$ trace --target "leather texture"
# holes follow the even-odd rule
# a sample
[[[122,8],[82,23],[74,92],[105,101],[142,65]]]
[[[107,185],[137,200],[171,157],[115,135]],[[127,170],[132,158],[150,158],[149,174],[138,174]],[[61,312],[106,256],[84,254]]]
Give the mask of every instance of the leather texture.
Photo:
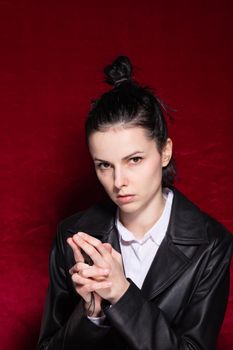
[[[173,349],[192,350],[210,350],[215,349],[217,337],[224,317],[229,291],[229,269],[232,252],[233,241],[232,236],[222,225],[203,212],[178,191],[173,188],[174,196],[170,221],[166,235],[152,263],[141,290],[132,282],[127,291],[117,303],[104,309],[107,327],[99,327],[91,322],[85,315],[82,302],[75,290],[68,270],[75,264],[72,252],[65,240],[78,231],[84,231],[98,238],[102,241],[111,243],[114,248],[120,251],[118,237],[114,222],[116,207],[110,202],[94,206],[84,212],[76,214],[60,223],[57,235],[50,255],[50,280],[38,346],[38,350],[78,350],[83,349],[122,350],[126,349],[139,350],[169,350]]]

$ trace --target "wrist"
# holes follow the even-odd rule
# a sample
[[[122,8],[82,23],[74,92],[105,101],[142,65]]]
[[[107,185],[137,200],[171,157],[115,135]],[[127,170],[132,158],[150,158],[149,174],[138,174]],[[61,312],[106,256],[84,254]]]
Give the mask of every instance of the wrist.
[[[113,304],[117,303],[120,298],[124,295],[128,288],[129,288],[130,284],[128,280],[125,280],[125,282],[121,289],[118,292],[116,296],[115,294],[115,296],[108,299],[111,304]]]

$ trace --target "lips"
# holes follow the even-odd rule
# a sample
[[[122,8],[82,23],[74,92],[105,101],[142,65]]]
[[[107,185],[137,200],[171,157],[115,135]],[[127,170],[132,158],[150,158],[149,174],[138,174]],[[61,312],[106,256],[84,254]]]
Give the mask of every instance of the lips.
[[[117,198],[117,202],[121,204],[124,204],[129,203],[133,201],[135,196],[131,194],[126,194],[128,195],[118,195]]]

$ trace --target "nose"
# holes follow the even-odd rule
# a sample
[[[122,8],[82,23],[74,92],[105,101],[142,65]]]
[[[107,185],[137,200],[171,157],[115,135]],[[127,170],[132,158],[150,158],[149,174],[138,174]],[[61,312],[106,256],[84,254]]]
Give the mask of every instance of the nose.
[[[128,185],[128,181],[126,171],[122,168],[115,168],[114,173],[114,185],[116,189],[121,189],[123,187]]]

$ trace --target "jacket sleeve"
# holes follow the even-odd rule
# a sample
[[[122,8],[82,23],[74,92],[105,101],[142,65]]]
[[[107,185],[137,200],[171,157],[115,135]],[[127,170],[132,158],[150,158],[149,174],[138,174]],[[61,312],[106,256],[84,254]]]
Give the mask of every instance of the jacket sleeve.
[[[82,300],[75,291],[71,284],[71,280],[68,276],[68,268],[66,265],[66,250],[64,247],[63,237],[59,229],[50,254],[50,281],[47,294],[38,345],[38,350],[60,350],[73,349],[77,350],[82,349],[96,349],[96,345],[105,337],[109,330],[109,328],[99,327],[89,320],[85,315]]]
[[[216,341],[224,316],[227,303],[229,288],[229,269],[232,251],[232,235],[227,235],[224,240],[216,241],[213,247],[207,266],[189,301],[182,311],[178,321],[170,324],[163,311],[156,306],[156,302],[152,300],[148,301],[144,299],[140,290],[133,282],[126,292],[116,304],[109,308],[105,308],[105,313],[109,321],[119,332],[128,344],[129,348],[133,350],[153,350],[157,349],[162,350],[211,350],[215,349]]]

